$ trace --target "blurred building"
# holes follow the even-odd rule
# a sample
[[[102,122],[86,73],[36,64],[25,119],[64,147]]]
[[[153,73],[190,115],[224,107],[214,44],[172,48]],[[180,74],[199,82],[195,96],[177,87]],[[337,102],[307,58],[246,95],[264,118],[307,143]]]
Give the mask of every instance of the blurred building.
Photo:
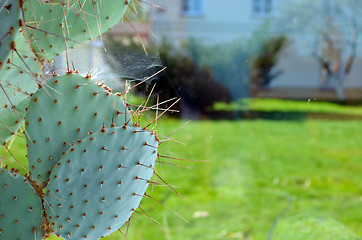
[[[150,0],[151,4],[159,6],[150,8],[150,27],[153,33],[160,38],[166,37],[176,45],[180,45],[186,40],[192,37],[197,39],[206,44],[222,43],[226,44],[234,39],[250,37],[254,31],[256,29],[267,20],[273,21],[279,10],[285,0],[227,0],[223,1],[215,0]],[[258,96],[265,97],[306,98],[315,98],[327,100],[336,100],[336,95],[333,91],[327,90],[321,90],[321,68],[311,54],[299,51],[298,45],[292,44],[284,52],[280,59],[278,68],[282,69],[283,73],[273,82],[271,88],[260,92]],[[362,59],[360,55],[356,56],[352,69],[344,85],[347,99],[358,99],[362,100],[362,67]]]

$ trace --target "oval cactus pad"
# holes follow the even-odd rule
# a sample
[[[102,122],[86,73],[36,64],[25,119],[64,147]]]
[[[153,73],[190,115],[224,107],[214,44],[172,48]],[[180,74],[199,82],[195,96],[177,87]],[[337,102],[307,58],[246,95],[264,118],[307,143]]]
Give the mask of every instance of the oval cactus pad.
[[[41,239],[43,238],[44,234],[40,229],[42,217],[42,206],[41,199],[36,195],[34,190],[29,183],[21,175],[4,169],[0,169],[0,239],[12,240]]]
[[[98,239],[118,230],[131,216],[133,212],[139,205],[154,172],[154,166],[157,155],[158,142],[152,132],[134,127],[114,127],[101,130],[71,147],[63,156],[52,172],[46,191],[47,193],[46,199],[49,204],[46,208],[47,218],[56,234],[65,239]]]
[[[21,7],[20,5],[21,1],[17,0],[5,0],[0,2],[0,21],[2,26],[0,28],[0,70],[5,63],[11,51],[11,46],[15,35],[16,35],[19,25],[20,16],[20,12]]]
[[[38,55],[48,59],[54,57],[61,52],[65,51],[66,47],[70,47],[88,40],[93,39],[102,33],[108,30],[121,20],[125,13],[127,4],[127,0],[89,0],[67,1],[53,1],[49,3],[44,3],[37,0],[29,0],[24,4],[25,16],[28,22],[37,23],[33,26],[29,26],[28,32],[34,49]]]
[[[53,166],[59,161],[62,154],[73,144],[86,137],[89,133],[98,131],[104,126],[123,126],[126,122],[131,122],[129,114],[121,97],[111,93],[107,87],[102,87],[88,79],[76,74],[70,74],[59,77],[55,77],[49,81],[47,85],[37,91],[32,97],[25,120],[26,130],[29,136],[27,139],[28,152],[29,170],[34,181],[37,181],[41,186],[45,185],[46,181],[49,177]]]
[[[12,49],[9,58],[0,70],[0,146],[10,139],[19,129],[24,119],[25,113],[24,109],[26,108],[29,100],[29,95],[33,93],[37,90],[39,81],[38,77],[42,70],[42,65],[36,58],[27,44],[23,35],[18,32],[15,40],[14,49]]]

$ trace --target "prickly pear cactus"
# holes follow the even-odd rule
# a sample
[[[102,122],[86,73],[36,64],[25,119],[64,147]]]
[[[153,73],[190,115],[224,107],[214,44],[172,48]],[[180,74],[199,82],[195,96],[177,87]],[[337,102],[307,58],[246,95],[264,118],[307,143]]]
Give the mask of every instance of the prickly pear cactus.
[[[42,84],[41,76],[40,72],[42,71],[43,67],[42,63],[38,60],[29,48],[25,41],[24,37],[19,33],[18,33],[9,58],[0,70],[0,147],[11,137],[16,134],[22,122],[25,115],[25,109],[29,102],[29,95],[33,93],[37,90],[39,84]]]
[[[94,82],[89,76],[83,77],[68,68],[68,73],[62,76],[52,73],[50,63],[53,57],[75,45],[98,36],[118,22],[123,17],[129,1],[123,0],[79,0],[75,1],[15,0],[2,0],[0,4],[0,22],[4,24],[0,31],[0,144],[4,146],[11,137],[17,134],[25,115],[25,128],[24,135],[27,140],[29,171],[24,177],[15,172],[0,168],[0,239],[44,239],[52,232],[65,239],[97,239],[106,236],[119,229],[132,215],[138,207],[153,176],[159,141],[156,133],[140,127],[138,122],[133,124],[131,112],[119,94],[114,94],[107,86]],[[1,166],[6,165],[1,161]]]
[[[9,171],[5,169],[0,169],[0,239],[8,240],[29,239],[43,239],[44,233],[40,228],[42,224],[42,200],[36,195],[35,191],[26,179],[22,176],[15,172]]]
[[[77,44],[93,39],[102,33],[109,30],[111,27],[121,20],[125,13],[127,2],[126,0],[90,0],[68,1],[44,1],[30,0],[25,3],[25,15],[28,20],[35,23],[28,30],[29,36],[32,41],[33,48],[36,52],[38,56],[48,59],[55,57],[56,55]]]
[[[29,135],[27,139],[29,167],[30,172],[34,180],[43,186],[50,175],[52,167],[59,161],[61,156],[70,146],[86,137],[89,133],[98,131],[104,126],[122,126],[126,123],[132,123],[130,119],[131,115],[126,109],[125,104],[120,96],[115,95],[111,93],[109,88],[100,86],[96,83],[89,79],[76,74],[70,74],[53,78],[41,89],[34,94],[28,107],[29,111],[25,119],[26,130]]]
[[[85,238],[96,239],[106,236],[119,229],[133,214],[133,210],[137,209],[149,183],[157,155],[155,149],[159,145],[153,133],[140,128],[130,127],[114,127],[112,128],[104,128],[71,147],[62,157],[52,172],[46,193],[53,197],[46,197],[48,204],[46,208],[47,218],[54,229],[55,233],[65,239],[80,239]]]
[[[21,6],[20,7],[21,2],[18,0],[5,0],[0,2],[0,21],[2,25],[0,29],[0,70],[5,63],[10,53],[10,49],[12,48],[12,44],[15,36],[19,27],[19,24],[22,24],[22,22],[19,22],[20,18]]]
[[[0,146],[6,143],[7,140],[17,132],[23,119],[17,111],[18,104],[30,95],[35,92],[37,88],[47,82],[41,77],[41,73],[45,65],[49,64],[52,58],[73,46],[94,38],[108,30],[120,20],[123,16],[127,7],[128,2],[125,0],[95,0],[89,1],[85,0],[73,1],[50,1],[30,0],[26,1],[20,0],[5,0],[0,3],[0,22],[5,22],[5,27],[0,29],[0,82],[1,86],[0,93]],[[19,119],[14,123],[9,125],[9,120],[14,114]],[[24,12],[24,16],[21,16],[21,12]]]
[[[17,0],[5,0],[0,2],[0,21],[2,25],[0,29],[0,147],[12,136],[16,134],[20,126],[22,120],[25,114],[24,109],[26,104],[27,92],[34,92],[38,85],[32,80],[30,75],[42,68],[40,64],[39,64],[34,67],[33,61],[37,62],[31,52],[27,50],[24,37],[18,32],[19,27],[24,26],[20,16],[23,1]]]
[[[29,101],[29,99],[24,99],[23,101],[19,103],[15,109],[12,108],[7,106],[7,107],[0,110],[0,146],[1,146],[7,142],[11,137],[17,133],[21,125],[22,121],[22,120],[25,116],[25,109],[28,105]]]

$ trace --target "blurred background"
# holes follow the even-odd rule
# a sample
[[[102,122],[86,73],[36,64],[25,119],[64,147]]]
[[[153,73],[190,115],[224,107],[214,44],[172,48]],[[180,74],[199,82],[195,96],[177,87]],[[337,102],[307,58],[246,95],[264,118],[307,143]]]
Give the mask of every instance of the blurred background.
[[[145,80],[127,95],[129,103],[142,104],[150,96],[148,106],[163,103],[157,110],[148,112],[144,121],[149,121],[180,99],[158,122],[158,134],[169,139],[160,145],[160,154],[168,157],[159,159],[156,172],[168,185],[155,176],[153,180],[160,183],[152,185],[146,194],[153,196],[143,200],[141,206],[144,211],[134,215],[129,225],[106,239],[140,239],[174,240],[179,239],[304,240],[361,239],[362,231],[362,47],[360,39],[362,32],[362,0],[137,0],[129,2],[129,10],[121,23],[97,40],[73,50],[72,56],[75,66],[82,66],[76,62],[88,63],[80,72],[86,73],[91,69],[92,76],[121,92]],[[65,65],[65,58],[61,56],[55,62],[55,70]]]

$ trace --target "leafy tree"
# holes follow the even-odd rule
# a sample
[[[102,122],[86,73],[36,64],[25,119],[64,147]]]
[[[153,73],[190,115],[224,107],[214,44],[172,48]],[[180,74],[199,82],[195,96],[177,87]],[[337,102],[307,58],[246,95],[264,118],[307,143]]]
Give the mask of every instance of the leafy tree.
[[[351,71],[356,56],[358,43],[358,36],[362,29],[362,1],[358,0],[285,0],[281,5],[280,17],[277,22],[278,27],[282,27],[285,32],[294,36],[296,42],[307,41],[310,53],[319,65],[323,76],[322,81],[324,87],[332,87],[340,100],[345,100],[344,84],[348,75]]]

